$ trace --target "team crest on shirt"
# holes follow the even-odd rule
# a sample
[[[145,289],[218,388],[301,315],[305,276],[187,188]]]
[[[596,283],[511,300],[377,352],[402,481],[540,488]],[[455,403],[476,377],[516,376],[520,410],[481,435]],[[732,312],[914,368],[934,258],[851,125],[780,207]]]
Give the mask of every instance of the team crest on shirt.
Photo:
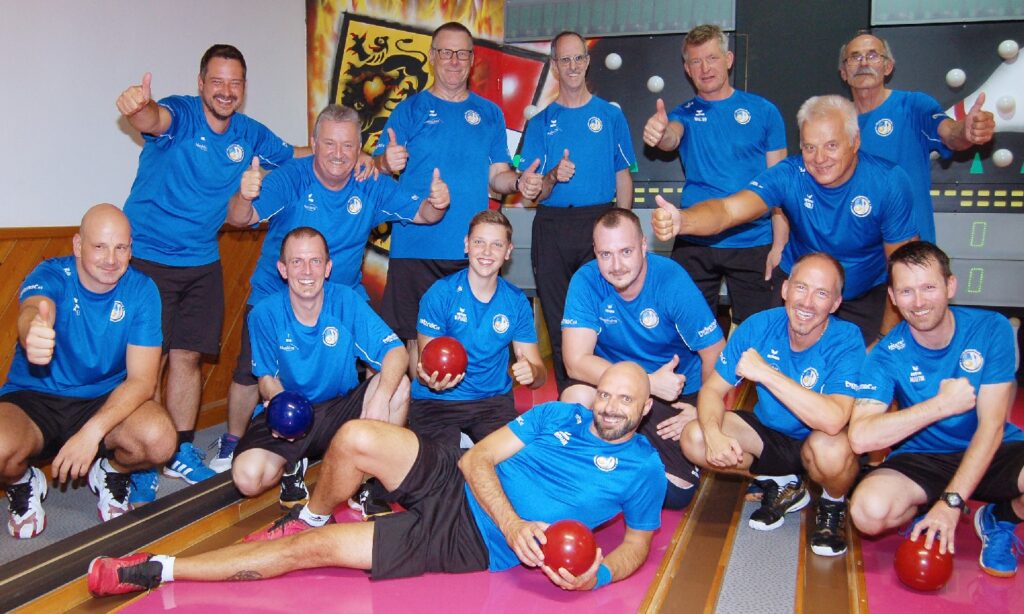
[[[227,155],[229,159],[233,162],[239,162],[243,160],[244,154],[244,149],[240,145],[236,144],[231,144],[226,150]]]
[[[877,121],[874,128],[876,134],[882,137],[887,137],[893,132],[893,122],[888,117]]]
[[[983,355],[978,351],[974,349],[966,349],[960,354],[959,364],[962,369],[970,373],[974,373],[980,370],[984,363]]]
[[[860,195],[855,197],[851,202],[851,211],[855,216],[863,218],[869,214],[872,208],[871,201],[866,196]]]
[[[734,111],[734,118],[736,122],[742,125],[746,125],[751,119],[751,114],[747,109],[743,108],[739,108]]]
[[[819,372],[813,367],[808,367],[801,373],[800,382],[801,386],[807,389],[813,389],[819,378]]]
[[[660,319],[656,311],[652,308],[645,308],[640,315],[640,322],[645,328],[652,329],[658,325],[660,321]]]
[[[327,326],[322,333],[323,344],[329,347],[333,347],[338,343],[339,333],[337,328],[333,326]]]
[[[506,315],[502,314],[498,314],[493,317],[492,322],[492,327],[495,332],[499,334],[504,334],[508,330],[509,326],[509,320]]]
[[[467,123],[474,126],[480,124],[481,118],[478,112],[472,109],[468,109],[464,114],[464,117]]]
[[[588,119],[587,125],[589,130],[594,133],[600,133],[603,127],[603,123],[601,119],[595,116],[593,116]]]
[[[115,300],[109,318],[111,322],[119,322],[124,318],[125,314],[125,308],[122,302],[118,300]]]
[[[346,208],[349,213],[353,215],[357,214],[361,211],[363,204],[360,198],[354,195],[348,199],[347,203]]]
[[[595,455],[593,458],[594,465],[603,472],[610,472],[615,470],[618,464],[618,460],[616,457]]]

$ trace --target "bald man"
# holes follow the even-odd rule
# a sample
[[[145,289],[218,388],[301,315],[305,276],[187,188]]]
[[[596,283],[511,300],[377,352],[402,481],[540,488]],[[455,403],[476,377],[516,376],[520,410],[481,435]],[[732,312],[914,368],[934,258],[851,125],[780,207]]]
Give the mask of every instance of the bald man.
[[[99,516],[105,521],[129,511],[130,471],[148,468],[167,461],[174,452],[174,430],[166,410],[152,400],[157,379],[162,341],[159,293],[153,281],[130,267],[131,239],[129,220],[114,205],[102,204],[89,209],[73,239],[73,255],[46,260],[35,268],[24,281],[19,293],[18,344],[5,385],[0,390],[0,484],[6,488],[10,509],[8,533],[21,540],[39,535],[47,525],[41,502],[47,494],[48,477],[33,464],[52,457],[52,476],[60,484],[87,476],[90,489],[99,495]]]

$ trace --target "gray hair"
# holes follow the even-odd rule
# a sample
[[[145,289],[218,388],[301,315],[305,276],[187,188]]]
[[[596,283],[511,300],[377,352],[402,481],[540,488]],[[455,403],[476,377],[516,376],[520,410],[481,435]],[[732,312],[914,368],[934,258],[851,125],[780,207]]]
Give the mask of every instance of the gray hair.
[[[556,59],[556,48],[557,44],[561,39],[569,36],[573,36],[579,39],[584,48],[584,54],[588,53],[587,42],[582,35],[574,31],[570,31],[566,30],[559,33],[551,40],[550,49],[550,56],[552,59]]]
[[[321,111],[316,120],[313,132],[313,138],[317,138],[321,121],[346,122],[355,124],[359,133],[361,126],[361,121],[357,112],[353,109],[349,107],[337,104],[330,104]]]
[[[881,42],[883,46],[883,51],[886,58],[891,62],[895,61],[891,48],[887,40],[876,35],[870,32],[861,32],[842,45],[839,52],[838,67],[841,71],[846,61],[846,53],[849,45],[853,40],[862,36],[872,36]]]
[[[844,128],[851,142],[859,136],[858,114],[853,103],[844,97],[837,95],[824,95],[811,97],[803,103],[797,113],[798,128],[802,130],[804,124],[811,119],[821,118],[837,113],[843,121]]]

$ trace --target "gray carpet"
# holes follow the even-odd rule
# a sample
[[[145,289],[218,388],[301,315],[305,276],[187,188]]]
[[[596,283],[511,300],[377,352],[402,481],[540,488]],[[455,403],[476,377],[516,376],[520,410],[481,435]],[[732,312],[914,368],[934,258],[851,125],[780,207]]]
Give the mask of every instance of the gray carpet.
[[[2,530],[0,552],[0,564],[7,563],[44,547],[49,546],[81,531],[100,524],[97,507],[97,497],[92,493],[84,479],[72,486],[66,486],[63,491],[56,488],[51,479],[49,493],[43,505],[47,518],[46,528],[39,536],[26,540],[13,539],[6,531],[6,527]],[[207,452],[207,462],[211,459],[215,452],[207,448],[216,441],[224,429],[224,425],[218,425],[196,433],[195,442],[196,447]],[[170,478],[161,475],[158,498],[180,490],[188,486],[183,480]],[[3,497],[3,513],[7,513],[7,498]]]

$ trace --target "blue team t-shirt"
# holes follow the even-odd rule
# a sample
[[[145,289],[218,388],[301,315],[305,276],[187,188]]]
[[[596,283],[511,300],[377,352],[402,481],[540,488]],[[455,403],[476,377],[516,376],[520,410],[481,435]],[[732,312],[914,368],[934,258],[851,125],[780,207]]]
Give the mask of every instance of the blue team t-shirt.
[[[625,442],[613,445],[590,432],[594,414],[581,405],[556,402],[548,402],[537,406],[509,423],[511,430],[525,445],[519,452],[497,465],[496,470],[503,490],[519,516],[527,520],[551,523],[565,519],[574,519],[593,529],[622,512],[627,527],[639,531],[652,531],[659,528],[661,508],[666,489],[665,470],[657,451],[644,436],[638,433]],[[467,483],[465,490],[468,503],[489,552],[489,570],[504,571],[521,563],[501,532],[477,501]]]
[[[749,181],[767,168],[766,156],[768,152],[787,148],[784,122],[776,106],[764,98],[744,91],[735,90],[728,98],[718,101],[706,100],[698,96],[678,106],[669,113],[669,120],[681,123],[685,129],[678,150],[685,177],[681,207],[686,208],[704,200],[728,196],[744,188]],[[772,242],[770,213],[757,220],[731,228],[717,235],[704,237],[688,236],[686,241],[721,248],[740,248],[767,245]]]
[[[911,197],[911,209],[919,236],[923,240],[935,243],[935,223],[931,195],[931,166],[930,151],[938,152],[941,157],[948,158],[952,153],[942,142],[938,132],[939,125],[948,117],[935,99],[925,93],[891,90],[888,98],[878,108],[858,116],[861,138],[861,151],[889,160],[903,169],[910,177]]]
[[[585,264],[571,277],[561,328],[588,328],[598,332],[595,354],[613,363],[629,360],[638,363],[650,374],[678,355],[679,363],[675,372],[687,376],[682,395],[698,392],[701,384],[701,359],[697,352],[722,340],[723,335],[702,294],[682,267],[671,259],[648,253],[646,277],[641,292],[631,301],[624,300],[602,276],[595,260]]]
[[[171,112],[172,120],[166,135],[143,135],[145,142],[140,156],[137,175],[123,209],[132,224],[133,256],[169,266],[188,267],[205,265],[219,260],[217,234],[226,219],[228,200],[239,188],[242,173],[249,168],[252,157],[258,155],[263,166],[276,167],[292,157],[294,149],[262,124],[240,113],[234,113],[224,134],[215,133],[207,123],[201,99],[195,96],[171,96],[158,101]]]
[[[412,384],[411,396],[415,399],[458,400],[478,400],[504,394],[512,389],[512,381],[508,369],[510,344],[514,341],[525,343],[538,343],[531,307],[523,291],[498,276],[496,291],[487,304],[476,298],[469,285],[468,268],[454,274],[436,281],[421,298],[417,328],[418,333],[432,337],[447,336],[456,338],[466,349],[468,360],[465,378],[454,388],[438,393],[423,385],[418,378]]]
[[[21,390],[28,390],[66,397],[89,399],[107,394],[124,381],[127,375],[126,352],[129,345],[144,347],[158,347],[162,344],[160,295],[155,284],[149,277],[129,266],[112,291],[97,295],[80,284],[74,256],[44,260],[24,279],[19,296],[20,302],[32,296],[43,296],[53,301],[56,308],[55,326],[56,342],[51,362],[44,366],[30,364],[21,345],[17,342],[6,384],[0,390],[0,394]]]
[[[901,410],[937,396],[942,379],[966,377],[977,394],[983,385],[1010,382],[1014,380],[1016,354],[1013,331],[1007,319],[1000,314],[979,309],[950,306],[955,322],[954,336],[945,348],[934,350],[923,347],[913,338],[908,324],[904,321],[896,325],[870,352],[862,370],[859,397],[878,401],[888,404],[895,398]],[[891,453],[952,453],[965,451],[978,426],[977,408],[958,415],[951,416],[930,425],[896,445]],[[1024,441],[1024,433],[1009,421],[1004,428],[1003,441]]]
[[[489,206],[489,175],[491,164],[510,163],[504,117],[497,105],[471,92],[465,101],[455,102],[445,101],[425,90],[402,101],[390,115],[374,152],[375,156],[383,154],[389,141],[387,128],[393,129],[398,142],[406,147],[409,154],[407,165],[400,175],[399,184],[407,191],[414,194],[428,194],[435,167],[440,170],[440,178],[447,183],[452,203],[443,219],[434,225],[399,225],[392,229],[390,254],[391,258],[412,258],[457,260],[465,258],[463,239],[472,217]]]
[[[746,349],[753,348],[775,369],[807,389],[824,395],[839,394],[853,397],[857,396],[859,372],[865,355],[865,347],[859,327],[830,315],[824,332],[817,342],[807,349],[798,352],[791,349],[789,334],[789,320],[784,306],[757,313],[747,319],[731,334],[716,366],[716,370],[723,379],[733,385],[739,383],[735,368]],[[803,440],[812,430],[781,402],[767,387],[759,383],[756,387],[758,399],[753,412],[764,425],[791,438]]]
[[[336,284],[325,284],[323,306],[316,325],[306,326],[297,320],[292,309],[287,288],[264,299],[252,309],[248,320],[253,362],[253,375],[258,378],[269,375],[277,377],[285,389],[300,392],[315,404],[347,394],[359,384],[355,361],[359,360],[379,371],[385,355],[394,347],[402,347],[402,343],[359,294],[347,287]]]
[[[799,155],[789,157],[753,179],[746,188],[753,191],[770,207],[781,206],[790,222],[790,238],[782,254],[781,269],[788,274],[797,258],[807,253],[824,252],[836,258],[844,267],[846,279],[842,297],[848,300],[858,297],[887,280],[887,261],[883,244],[908,240],[917,234],[910,211],[909,180],[905,172],[886,161],[861,152],[856,168],[850,179],[838,187],[830,188],[822,186],[807,172]]]
[[[592,96],[586,104],[577,108],[567,108],[554,101],[531,119],[526,128],[518,170],[524,170],[539,159],[541,164],[535,171],[543,174],[556,167],[567,149],[576,169],[571,181],[555,184],[543,205],[552,207],[587,206],[610,203],[616,196],[616,172],[635,166],[636,159],[627,123],[621,109],[596,96]]]
[[[380,177],[359,182],[352,178],[338,191],[329,190],[317,178],[313,169],[313,156],[288,161],[270,174],[263,183],[260,196],[252,203],[261,220],[270,220],[260,256],[253,274],[248,305],[255,305],[263,298],[287,286],[277,269],[281,244],[286,234],[297,227],[308,226],[319,230],[325,237],[333,264],[329,282],[348,286],[368,300],[366,292],[361,284],[363,260],[367,239],[373,227],[387,221],[409,223],[415,217],[421,202],[420,197],[405,191],[391,177]]]

